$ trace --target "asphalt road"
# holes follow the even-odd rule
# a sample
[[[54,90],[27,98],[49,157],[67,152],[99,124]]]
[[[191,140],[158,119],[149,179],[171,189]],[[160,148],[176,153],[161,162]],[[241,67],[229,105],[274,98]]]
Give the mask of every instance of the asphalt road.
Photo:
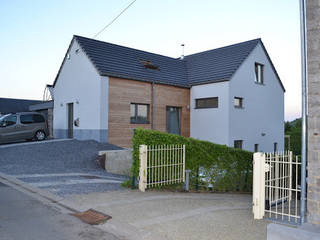
[[[116,240],[118,238],[111,234],[105,232],[100,229],[84,223],[72,216],[58,211],[52,207],[46,205],[35,199],[8,186],[3,184],[0,181],[0,239],[3,240],[80,240]]]
[[[127,177],[108,173],[102,169],[97,161],[98,152],[102,150],[116,150],[121,148],[111,144],[101,143],[94,141],[63,140],[61,141],[53,141],[0,145],[0,173],[10,175],[35,187],[47,190],[60,196],[64,196],[72,194],[79,194],[95,192],[101,192],[118,190],[122,189],[121,184]]]

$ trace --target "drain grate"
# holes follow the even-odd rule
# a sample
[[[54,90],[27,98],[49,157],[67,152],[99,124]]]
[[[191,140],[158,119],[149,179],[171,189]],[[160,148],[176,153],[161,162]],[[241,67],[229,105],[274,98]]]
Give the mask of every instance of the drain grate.
[[[84,222],[89,224],[92,225],[96,225],[104,223],[108,220],[112,218],[112,217],[103,213],[97,211],[93,209],[90,209],[84,212],[76,213],[70,215],[77,217]]]

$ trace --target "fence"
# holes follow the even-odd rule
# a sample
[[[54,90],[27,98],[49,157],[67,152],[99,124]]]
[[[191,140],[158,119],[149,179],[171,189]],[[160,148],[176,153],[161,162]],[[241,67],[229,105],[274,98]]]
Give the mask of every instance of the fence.
[[[139,178],[139,188],[143,193],[146,188],[185,182],[185,145],[162,145],[154,146],[140,145],[139,150],[140,165]]]
[[[299,185],[300,178],[299,176],[301,164],[298,157],[293,158],[292,152],[286,151],[288,152],[274,153],[255,153],[254,156],[253,181],[253,211],[255,219],[269,218],[275,220],[290,223],[300,223],[299,209],[300,207],[300,193],[301,191]]]

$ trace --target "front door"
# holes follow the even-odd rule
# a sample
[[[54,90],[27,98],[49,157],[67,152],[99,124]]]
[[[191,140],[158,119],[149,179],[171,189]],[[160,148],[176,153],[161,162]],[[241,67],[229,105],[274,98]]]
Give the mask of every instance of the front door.
[[[181,108],[179,107],[173,107],[167,106],[166,111],[166,124],[167,132],[180,135],[180,122]]]
[[[73,113],[73,103],[69,103],[68,106],[68,138],[73,138],[73,120],[74,122]]]

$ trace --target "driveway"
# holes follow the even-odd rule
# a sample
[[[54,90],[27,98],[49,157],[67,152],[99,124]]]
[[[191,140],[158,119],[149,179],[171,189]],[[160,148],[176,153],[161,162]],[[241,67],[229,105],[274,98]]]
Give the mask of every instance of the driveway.
[[[95,141],[61,140],[57,141],[35,142],[28,143],[0,145],[0,172],[11,176],[28,183],[35,187],[47,190],[61,196],[72,194],[76,194],[107,191],[114,190],[122,190],[121,183],[127,178],[124,176],[116,175],[108,173],[101,168],[96,160],[98,155],[98,151],[103,150],[115,150],[120,148],[111,144],[99,143]]]
[[[157,191],[147,191],[143,193],[137,190],[126,190],[124,191],[108,192],[83,195],[73,195],[68,198],[60,201],[65,205],[80,211],[84,211],[91,208],[112,216],[112,219],[100,226],[100,228],[117,236],[121,239],[134,240],[204,240],[209,240],[213,239],[222,240],[236,240],[240,239],[255,240],[266,239],[267,233],[267,222],[263,220],[254,220],[251,206],[252,196],[248,194],[230,194],[208,193],[181,193]]]

